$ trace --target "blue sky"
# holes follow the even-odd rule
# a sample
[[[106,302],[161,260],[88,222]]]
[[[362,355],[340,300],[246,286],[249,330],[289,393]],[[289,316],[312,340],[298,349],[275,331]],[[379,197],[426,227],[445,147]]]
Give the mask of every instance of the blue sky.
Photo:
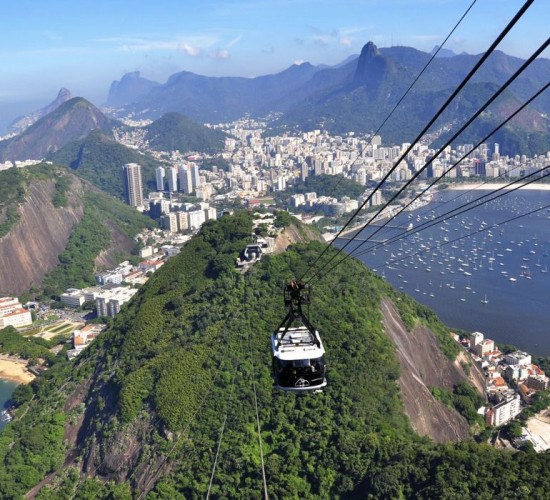
[[[471,2],[467,0],[136,0],[4,0],[2,7],[0,58],[0,105],[28,101],[51,102],[60,87],[68,87],[74,95],[82,95],[99,105],[104,102],[110,83],[129,71],[139,70],[144,77],[163,82],[173,73],[184,70],[212,76],[253,76],[278,72],[299,61],[308,61],[314,64],[335,64],[360,51],[366,41],[373,40],[378,46],[405,45],[428,51],[440,43]],[[458,52],[478,53],[484,50],[522,4],[524,0],[477,0],[476,4],[447,47]],[[510,54],[525,57],[549,35],[550,0],[537,0],[501,49]]]

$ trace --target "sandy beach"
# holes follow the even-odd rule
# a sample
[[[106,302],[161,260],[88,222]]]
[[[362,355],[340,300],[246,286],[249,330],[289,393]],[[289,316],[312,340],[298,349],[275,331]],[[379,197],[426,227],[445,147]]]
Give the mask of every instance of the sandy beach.
[[[540,436],[544,440],[544,444],[548,447],[550,442],[550,409],[545,409],[540,412],[534,416],[528,419],[527,424],[527,428],[534,434]]]
[[[19,383],[29,383],[36,377],[26,369],[27,361],[5,355],[0,355],[0,379],[8,380]]]

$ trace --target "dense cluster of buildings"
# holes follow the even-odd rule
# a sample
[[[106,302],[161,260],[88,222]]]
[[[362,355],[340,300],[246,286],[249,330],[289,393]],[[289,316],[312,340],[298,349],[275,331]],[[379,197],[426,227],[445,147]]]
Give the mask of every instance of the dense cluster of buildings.
[[[501,155],[499,145],[495,144],[491,151],[486,143],[475,149],[472,144],[460,144],[454,149],[449,146],[435,158],[436,151],[427,144],[419,143],[402,159],[411,144],[407,143],[390,146],[383,145],[381,136],[357,136],[352,133],[342,136],[333,136],[320,130],[316,130],[295,135],[265,136],[266,123],[250,119],[242,119],[234,122],[214,126],[228,133],[223,154],[224,168],[212,167],[201,170],[194,160],[201,160],[199,156],[189,156],[185,159],[177,152],[166,153],[172,159],[178,159],[174,165],[157,167],[156,172],[156,193],[151,193],[148,199],[134,194],[142,189],[142,182],[138,178],[139,165],[131,164],[122,167],[127,203],[149,211],[153,217],[162,221],[163,227],[172,232],[187,232],[198,228],[202,223],[215,217],[216,211],[210,204],[237,197],[251,202],[274,193],[285,191],[299,179],[304,181],[311,176],[340,174],[366,187],[360,200],[319,196],[314,192],[292,195],[287,208],[300,212],[318,212],[332,217],[357,210],[358,202],[369,197],[369,206],[380,206],[384,201],[380,192],[372,193],[372,187],[389,175],[388,181],[401,182],[409,180],[420,170],[424,169],[419,178],[426,180],[443,175],[447,178],[465,178],[476,176],[491,178],[525,176],[541,168],[550,156],[529,158],[517,155],[513,157]],[[202,203],[194,204],[177,203],[178,193],[182,195],[195,195]]]
[[[485,412],[486,425],[497,427],[505,424],[520,414],[523,404],[530,404],[534,395],[539,391],[547,389],[549,385],[549,379],[544,372],[537,365],[532,363],[532,358],[530,354],[521,351],[517,351],[505,354],[500,351],[493,340],[484,337],[483,333],[475,332],[461,342],[469,348],[474,358],[483,369],[486,377],[486,393],[492,406],[487,408]]]
[[[100,273],[95,276],[98,286],[88,287],[82,289],[72,288],[68,289],[60,297],[60,302],[69,307],[78,308],[87,303],[92,303],[96,306],[98,316],[113,317],[120,312],[121,306],[129,301],[138,291],[132,285],[145,283],[147,279],[146,274],[157,271],[164,263],[165,254],[161,257],[156,254],[154,258],[141,261],[137,267],[131,265],[128,261],[124,261],[114,269]],[[152,248],[148,247],[144,254],[153,256]]]

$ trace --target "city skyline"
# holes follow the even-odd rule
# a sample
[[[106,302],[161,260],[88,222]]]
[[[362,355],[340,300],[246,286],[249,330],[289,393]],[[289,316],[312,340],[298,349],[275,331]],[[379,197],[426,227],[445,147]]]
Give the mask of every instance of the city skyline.
[[[4,6],[4,17],[13,20],[3,28],[4,40],[0,53],[3,70],[0,80],[0,106],[31,101],[47,104],[61,87],[69,88],[73,94],[86,97],[99,106],[105,101],[110,83],[129,71],[140,71],[143,77],[164,83],[171,74],[185,70],[209,76],[236,76],[251,77],[279,72],[293,64],[307,61],[313,64],[337,64],[360,51],[364,44],[371,40],[381,47],[404,45],[428,52],[442,41],[470,4],[472,0],[354,0],[346,3],[345,10],[337,2],[304,0],[276,2],[270,0],[256,1],[241,0],[228,2],[210,1],[189,5],[168,0],[151,3],[140,0],[132,3],[125,1],[69,4],[63,0],[39,3],[24,0]],[[456,52],[478,53],[483,51],[524,2],[521,0],[479,0],[445,47]],[[509,54],[525,58],[546,36],[545,20],[550,17],[550,5],[547,1],[534,4],[499,48]],[[33,16],[25,15],[32,8]]]

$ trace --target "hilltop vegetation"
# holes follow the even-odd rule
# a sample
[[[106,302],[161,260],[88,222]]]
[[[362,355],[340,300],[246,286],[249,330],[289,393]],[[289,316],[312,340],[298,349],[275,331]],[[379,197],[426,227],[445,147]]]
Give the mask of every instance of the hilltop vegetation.
[[[162,151],[171,151],[178,150],[182,153],[193,152],[218,153],[224,151],[225,138],[225,134],[220,131],[206,127],[179,113],[171,112],[173,113],[167,113],[151,124],[146,127],[147,131],[146,139],[152,149]]]
[[[255,498],[261,496],[262,484],[254,399],[256,390],[268,492],[271,498],[352,498],[543,497],[550,487],[550,457],[525,453],[511,454],[473,443],[437,445],[414,434],[404,414],[396,381],[400,373],[394,347],[381,325],[380,300],[387,297],[398,304],[405,299],[358,262],[350,260],[317,283],[309,315],[321,334],[327,350],[329,387],[322,393],[298,396],[272,390],[270,334],[284,316],[281,286],[287,279],[303,274],[323,249],[322,243],[298,244],[282,255],[265,257],[244,276],[234,273],[234,259],[249,241],[253,219],[243,212],[207,223],[180,253],[159,270],[115,319],[113,326],[86,350],[73,366],[61,361],[33,383],[34,400],[24,403],[19,412],[25,416],[11,423],[0,438],[0,496],[22,495],[50,471],[57,471],[56,478],[43,489],[38,498],[131,498],[148,491],[147,499],[205,497],[223,422],[227,419],[211,493],[214,498]],[[430,324],[443,344],[449,333],[435,317],[409,303],[400,309],[408,315],[407,322]],[[459,387],[451,404],[469,396]],[[63,428],[70,443],[64,449]]]
[[[292,187],[287,189],[283,192],[276,194],[277,198],[283,200],[288,200],[292,194],[303,194],[309,192],[314,192],[319,196],[330,196],[339,199],[345,196],[355,199],[359,198],[366,188],[358,183],[350,179],[345,178],[342,174],[334,175],[323,175],[308,176],[304,181],[297,179]]]
[[[74,170],[77,175],[91,182],[105,192],[119,198],[123,198],[123,184],[120,170],[122,165],[129,163],[137,163],[141,165],[144,188],[151,190],[156,189],[155,180],[155,168],[161,164],[149,155],[139,153],[115,141],[100,130],[93,130],[86,138],[68,143],[56,152],[49,155],[48,159],[54,163],[67,166]]]

